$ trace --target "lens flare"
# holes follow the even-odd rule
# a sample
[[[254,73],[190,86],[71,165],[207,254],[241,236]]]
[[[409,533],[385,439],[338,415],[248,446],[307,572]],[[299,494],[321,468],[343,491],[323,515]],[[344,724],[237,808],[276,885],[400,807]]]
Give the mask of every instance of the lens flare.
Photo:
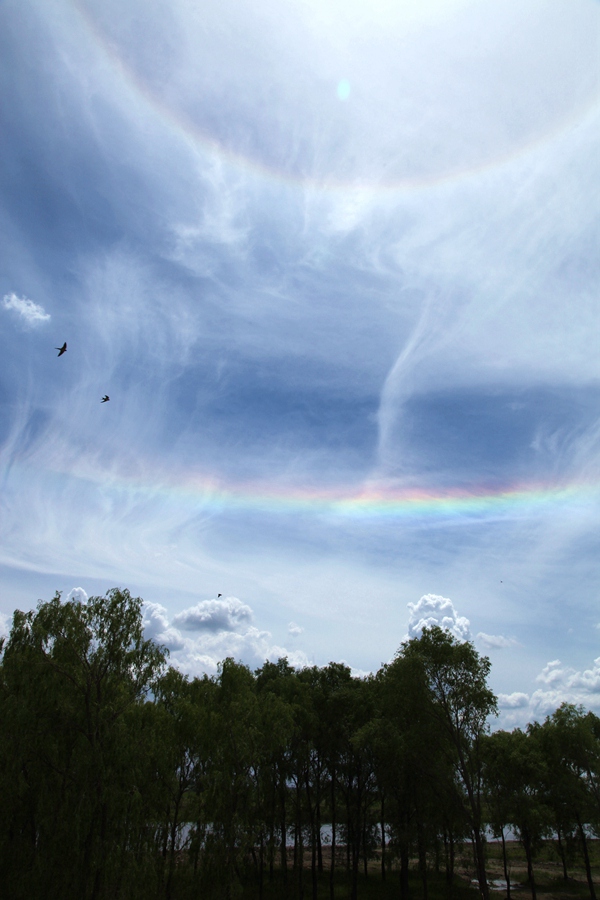
[[[351,90],[350,82],[346,79],[341,79],[337,86],[337,96],[341,101],[345,101],[349,98]]]

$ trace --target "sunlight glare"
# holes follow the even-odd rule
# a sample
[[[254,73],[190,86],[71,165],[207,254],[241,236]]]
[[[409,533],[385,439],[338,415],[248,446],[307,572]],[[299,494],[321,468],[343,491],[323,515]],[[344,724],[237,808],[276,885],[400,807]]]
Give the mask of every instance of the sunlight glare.
[[[360,27],[371,26],[393,28],[400,31],[434,25],[451,17],[460,10],[482,0],[324,0],[300,0],[300,6],[304,6],[314,20],[327,29],[334,27]]]

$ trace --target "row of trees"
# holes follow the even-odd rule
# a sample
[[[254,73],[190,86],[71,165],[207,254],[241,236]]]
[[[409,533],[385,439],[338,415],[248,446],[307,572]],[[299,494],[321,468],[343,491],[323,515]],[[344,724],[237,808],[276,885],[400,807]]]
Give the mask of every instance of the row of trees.
[[[534,856],[543,838],[553,834],[567,878],[571,850],[577,841],[585,859],[591,896],[595,900],[588,848],[589,834],[600,825],[600,719],[578,708],[563,706],[543,723],[521,731],[489,733],[488,722],[496,711],[496,699],[488,686],[489,660],[437,627],[403,644],[394,660],[372,676],[357,680],[342,663],[294,671],[284,658],[254,671],[227,658],[217,676],[189,679],[168,665],[166,650],[143,638],[142,601],[114,588],[106,596],[62,603],[60,595],[27,613],[17,612],[0,661],[0,880],[12,898],[133,898],[234,897],[243,885],[261,899],[269,883],[278,883],[281,897],[317,898],[318,883],[328,878],[331,899],[341,876],[354,900],[369,859],[380,859],[381,878],[397,878],[400,898],[409,900],[409,868],[416,859],[425,900],[428,892],[428,861],[444,867],[449,888],[453,884],[455,852],[461,842],[470,841],[481,897],[488,899],[484,840],[490,829],[503,841],[509,825],[520,837],[527,857],[532,894],[535,900]],[[329,845],[323,839],[323,823],[329,824]]]

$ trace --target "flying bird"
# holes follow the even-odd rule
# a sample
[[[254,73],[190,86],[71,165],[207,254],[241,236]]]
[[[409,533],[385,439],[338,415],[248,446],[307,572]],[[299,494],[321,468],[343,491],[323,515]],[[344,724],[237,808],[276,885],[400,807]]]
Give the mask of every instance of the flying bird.
[[[110,399],[108,395],[104,395],[104,396],[101,401],[101,403],[103,403],[109,401]]]
[[[220,593],[218,593],[218,597],[216,598],[219,598],[223,595]]]
[[[67,342],[63,342],[65,343],[59,348],[54,348],[59,351],[58,356],[59,357],[66,352],[67,348]]]

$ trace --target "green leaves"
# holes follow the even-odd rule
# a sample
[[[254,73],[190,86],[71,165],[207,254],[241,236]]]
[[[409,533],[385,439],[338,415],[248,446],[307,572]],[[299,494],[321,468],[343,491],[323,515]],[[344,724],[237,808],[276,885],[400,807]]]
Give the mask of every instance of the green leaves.
[[[454,843],[467,835],[473,839],[481,891],[486,894],[484,827],[511,824],[522,836],[534,885],[532,863],[536,846],[550,827],[587,845],[584,823],[600,830],[600,718],[579,708],[564,705],[543,723],[522,731],[487,733],[497,700],[487,683],[491,663],[472,646],[435,627],[403,645],[394,660],[366,679],[353,678],[347,666],[337,663],[295,671],[285,659],[265,663],[256,673],[234,659],[223,660],[217,676],[190,679],[167,665],[166,651],[143,637],[141,599],[115,588],[105,596],[63,603],[60,594],[27,613],[17,611],[0,659],[0,879],[14,900],[75,896],[84,900],[136,900],[153,896],[178,900],[183,890],[210,898],[235,894],[245,885],[279,878],[284,897],[293,881],[300,891],[305,850],[309,852],[313,894],[324,862],[320,824],[330,823],[333,843],[346,843],[351,895],[356,895],[359,869],[376,850],[376,826],[388,831],[381,859],[400,858],[402,896],[407,896],[409,862],[416,854],[425,891],[428,852],[444,843],[449,884],[453,878]],[[332,891],[341,862],[340,855],[329,864]]]
[[[164,651],[143,637],[140,599],[130,597],[129,592],[113,589],[105,598],[93,597],[85,604],[73,600],[62,604],[60,594],[27,614],[17,611],[2,659],[2,716],[4,728],[0,751],[5,786],[13,785],[0,822],[3,872],[17,884],[29,885],[22,895],[34,895],[48,881],[48,896],[99,897],[106,879],[117,878],[123,861],[121,846],[132,826],[131,789],[139,780],[138,756],[142,722],[136,712],[166,664]],[[27,859],[28,875],[24,881],[18,867]]]

